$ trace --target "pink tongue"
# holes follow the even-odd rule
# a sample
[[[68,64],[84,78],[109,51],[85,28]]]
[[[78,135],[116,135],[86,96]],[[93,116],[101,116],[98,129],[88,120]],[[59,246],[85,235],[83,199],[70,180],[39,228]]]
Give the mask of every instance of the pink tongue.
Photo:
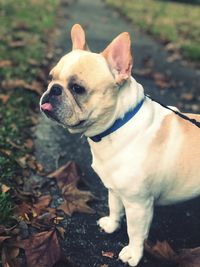
[[[53,107],[52,106],[50,103],[45,103],[41,105],[41,109],[45,111],[52,111]]]

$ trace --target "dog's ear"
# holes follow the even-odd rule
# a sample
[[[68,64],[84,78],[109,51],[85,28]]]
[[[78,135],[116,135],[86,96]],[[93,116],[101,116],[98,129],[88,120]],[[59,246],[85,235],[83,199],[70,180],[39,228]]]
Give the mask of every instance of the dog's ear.
[[[85,33],[82,27],[78,24],[74,24],[71,30],[72,47],[73,51],[75,49],[85,50],[89,50],[85,39]]]
[[[128,79],[131,75],[131,72],[133,61],[131,53],[131,41],[129,33],[125,32],[123,32],[114,39],[106,48],[102,53],[102,54],[105,58],[106,59],[113,74],[117,83],[123,83],[123,81]]]

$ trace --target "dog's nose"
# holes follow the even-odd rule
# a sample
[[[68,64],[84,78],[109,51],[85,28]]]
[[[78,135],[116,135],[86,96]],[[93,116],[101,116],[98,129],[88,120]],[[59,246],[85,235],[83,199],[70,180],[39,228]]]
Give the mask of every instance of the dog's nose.
[[[63,90],[62,86],[61,86],[57,84],[53,85],[51,89],[50,88],[50,92],[49,95],[52,96],[58,96],[62,94],[62,90]]]

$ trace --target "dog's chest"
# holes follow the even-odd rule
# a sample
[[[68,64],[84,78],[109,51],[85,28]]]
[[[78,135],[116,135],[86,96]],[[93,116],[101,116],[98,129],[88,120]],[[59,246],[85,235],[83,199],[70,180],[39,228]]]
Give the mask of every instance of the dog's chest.
[[[129,142],[124,142],[124,138],[117,140],[116,139],[114,143],[109,141],[95,147],[91,148],[93,158],[92,167],[99,176],[106,187],[111,189],[120,191],[123,190],[129,190],[131,185],[131,190],[137,190],[141,181],[142,175],[141,168],[144,162],[146,155],[149,141],[143,142],[143,145],[138,139],[134,141],[129,139]],[[132,186],[134,182],[134,187]]]

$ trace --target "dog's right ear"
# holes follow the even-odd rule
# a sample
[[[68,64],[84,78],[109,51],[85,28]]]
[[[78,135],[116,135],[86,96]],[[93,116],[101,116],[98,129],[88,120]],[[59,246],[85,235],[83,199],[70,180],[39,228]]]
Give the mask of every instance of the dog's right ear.
[[[107,61],[110,68],[114,76],[117,83],[122,83],[126,80],[130,78],[131,74],[131,71],[133,63],[133,59],[131,53],[131,41],[129,33],[125,32],[123,32],[114,39],[106,48],[102,53],[102,54]]]
[[[84,50],[89,50],[85,39],[85,33],[83,29],[80,24],[74,24],[71,30],[72,47],[73,50],[77,49]]]

